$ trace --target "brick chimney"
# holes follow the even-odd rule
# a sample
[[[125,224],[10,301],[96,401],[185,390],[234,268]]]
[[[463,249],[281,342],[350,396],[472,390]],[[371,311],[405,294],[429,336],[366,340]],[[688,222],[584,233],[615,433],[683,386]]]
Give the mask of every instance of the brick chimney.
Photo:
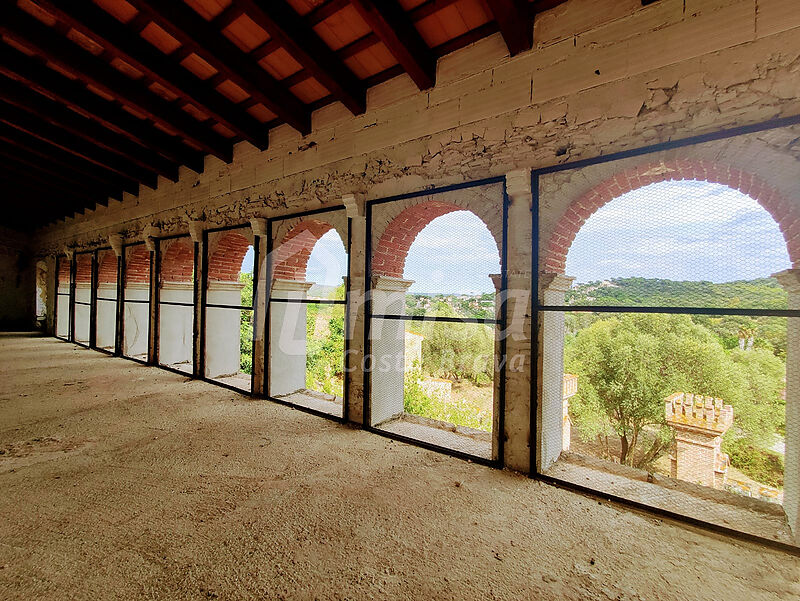
[[[727,455],[720,451],[722,436],[733,423],[733,409],[731,405],[725,405],[721,399],[694,394],[679,392],[671,395],[665,399],[665,413],[667,424],[675,431],[675,445],[671,459],[671,477],[715,488],[722,488],[725,482],[729,460]]]

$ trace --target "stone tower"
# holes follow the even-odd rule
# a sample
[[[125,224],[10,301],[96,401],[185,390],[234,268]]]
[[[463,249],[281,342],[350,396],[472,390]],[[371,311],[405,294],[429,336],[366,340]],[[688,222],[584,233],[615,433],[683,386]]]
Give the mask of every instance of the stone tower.
[[[667,424],[675,431],[675,445],[671,459],[671,477],[715,488],[722,488],[725,481],[729,461],[727,455],[720,451],[722,436],[733,423],[733,409],[731,405],[725,405],[721,399],[680,392],[669,396],[665,401],[665,413]]]

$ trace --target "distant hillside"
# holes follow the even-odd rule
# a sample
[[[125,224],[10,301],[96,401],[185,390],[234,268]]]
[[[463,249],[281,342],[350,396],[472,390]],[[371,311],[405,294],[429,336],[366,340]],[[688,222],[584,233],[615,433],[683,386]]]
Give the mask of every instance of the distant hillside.
[[[620,278],[576,285],[567,293],[566,302],[571,305],[646,306],[670,306],[781,309],[787,309],[787,294],[775,279],[769,278],[721,283],[715,283],[703,281],[676,281],[661,279],[629,278]]]

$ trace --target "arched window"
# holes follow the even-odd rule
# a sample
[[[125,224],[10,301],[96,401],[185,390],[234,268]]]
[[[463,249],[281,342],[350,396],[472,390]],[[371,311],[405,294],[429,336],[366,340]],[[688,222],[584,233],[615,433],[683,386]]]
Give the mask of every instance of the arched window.
[[[55,333],[56,337],[66,340],[70,339],[71,333],[71,262],[65,255],[60,255],[56,257],[56,288],[55,311]]]
[[[116,254],[112,249],[98,250],[97,257],[96,318],[96,340],[95,344],[98,349],[113,353],[116,347],[117,307],[117,283],[118,261]]]
[[[74,319],[74,328],[73,341],[87,347],[90,343],[92,315],[92,281],[93,251],[75,252],[74,307],[73,311]]]
[[[581,182],[592,182],[595,172],[606,176],[567,204],[558,222],[546,223],[540,277],[542,371],[540,414],[539,470],[557,478],[660,506],[666,510],[772,538],[771,504],[795,503],[787,452],[798,441],[794,432],[800,425],[787,422],[787,350],[788,297],[781,280],[792,264],[786,233],[796,221],[795,210],[779,192],[752,174],[706,160],[646,161],[608,177],[609,165],[545,177],[540,187],[541,202],[556,203]]]
[[[479,193],[470,190],[379,204],[372,209],[373,241],[371,295],[371,324],[370,425],[396,436],[411,438],[484,460],[496,459],[503,351],[499,336],[499,296],[502,280],[501,256],[503,199],[501,190],[490,189]]]
[[[164,367],[190,374],[194,373],[194,273],[195,259],[194,244],[189,236],[180,236],[158,240],[159,259],[158,264],[158,363]]]
[[[36,264],[36,275],[35,308],[36,328],[44,330],[46,326],[45,322],[47,313],[47,289],[48,269],[46,261],[38,261]]]
[[[141,362],[148,362],[150,318],[151,254],[143,242],[123,246],[123,301],[122,326],[123,330],[122,349],[123,355]]]
[[[254,290],[254,271],[255,253],[251,238],[252,234],[249,226],[209,232],[207,237],[208,269],[205,312],[205,376],[250,393],[253,380],[253,353],[254,331],[253,324]]]
[[[269,321],[270,335],[267,390],[270,397],[326,415],[344,417],[347,384],[344,357],[347,343],[345,326],[346,296],[345,290],[348,271],[348,260],[345,245],[347,238],[347,218],[342,210],[325,212],[311,217],[273,221],[272,229],[273,240],[271,258],[272,270],[269,304]]]

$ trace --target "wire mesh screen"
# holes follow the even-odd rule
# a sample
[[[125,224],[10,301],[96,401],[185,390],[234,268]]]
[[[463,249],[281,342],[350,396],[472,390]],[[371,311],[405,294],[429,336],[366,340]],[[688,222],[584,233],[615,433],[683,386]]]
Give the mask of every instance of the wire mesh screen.
[[[194,244],[189,236],[159,240],[158,259],[158,361],[160,365],[189,374],[194,372]]]
[[[143,243],[124,247],[123,256],[123,275],[122,354],[127,357],[146,362],[148,357],[150,314],[151,254]]]
[[[268,319],[269,336],[267,389],[269,397],[321,414],[342,418],[345,413],[347,390],[344,358],[347,345],[345,326],[348,226],[347,216],[343,210],[334,210],[307,216],[271,221],[270,264],[271,274]]]
[[[252,390],[253,372],[253,314],[255,250],[251,240],[252,234],[249,227],[210,232],[207,237],[207,265],[205,317],[205,376],[232,387],[248,392]]]
[[[485,460],[495,459],[501,371],[504,351],[500,338],[499,292],[502,284],[503,224],[503,188],[499,183],[432,195],[374,204],[370,209],[371,264],[369,424],[394,436]]]
[[[798,467],[792,458],[800,449],[800,415],[790,410],[798,390],[792,370],[798,354],[796,279],[785,234],[800,215],[784,198],[786,182],[800,177],[795,161],[792,173],[750,171],[743,157],[764,155],[766,142],[785,139],[785,132],[763,132],[757,136],[745,136],[538,176],[540,353],[538,469],[545,475],[697,520],[767,539],[791,543],[791,529],[784,511],[797,513]]]
[[[116,346],[117,311],[117,299],[118,287],[117,283],[118,271],[118,260],[116,254],[112,249],[98,251],[97,256],[96,309],[96,331],[95,346],[99,349],[109,352],[115,352]]]
[[[92,275],[93,253],[75,253],[74,314],[74,341],[82,345],[89,346],[90,338],[92,314]]]
[[[71,263],[65,256],[58,256],[56,259],[56,279],[55,318],[55,336],[66,340],[70,338],[70,317]]]

